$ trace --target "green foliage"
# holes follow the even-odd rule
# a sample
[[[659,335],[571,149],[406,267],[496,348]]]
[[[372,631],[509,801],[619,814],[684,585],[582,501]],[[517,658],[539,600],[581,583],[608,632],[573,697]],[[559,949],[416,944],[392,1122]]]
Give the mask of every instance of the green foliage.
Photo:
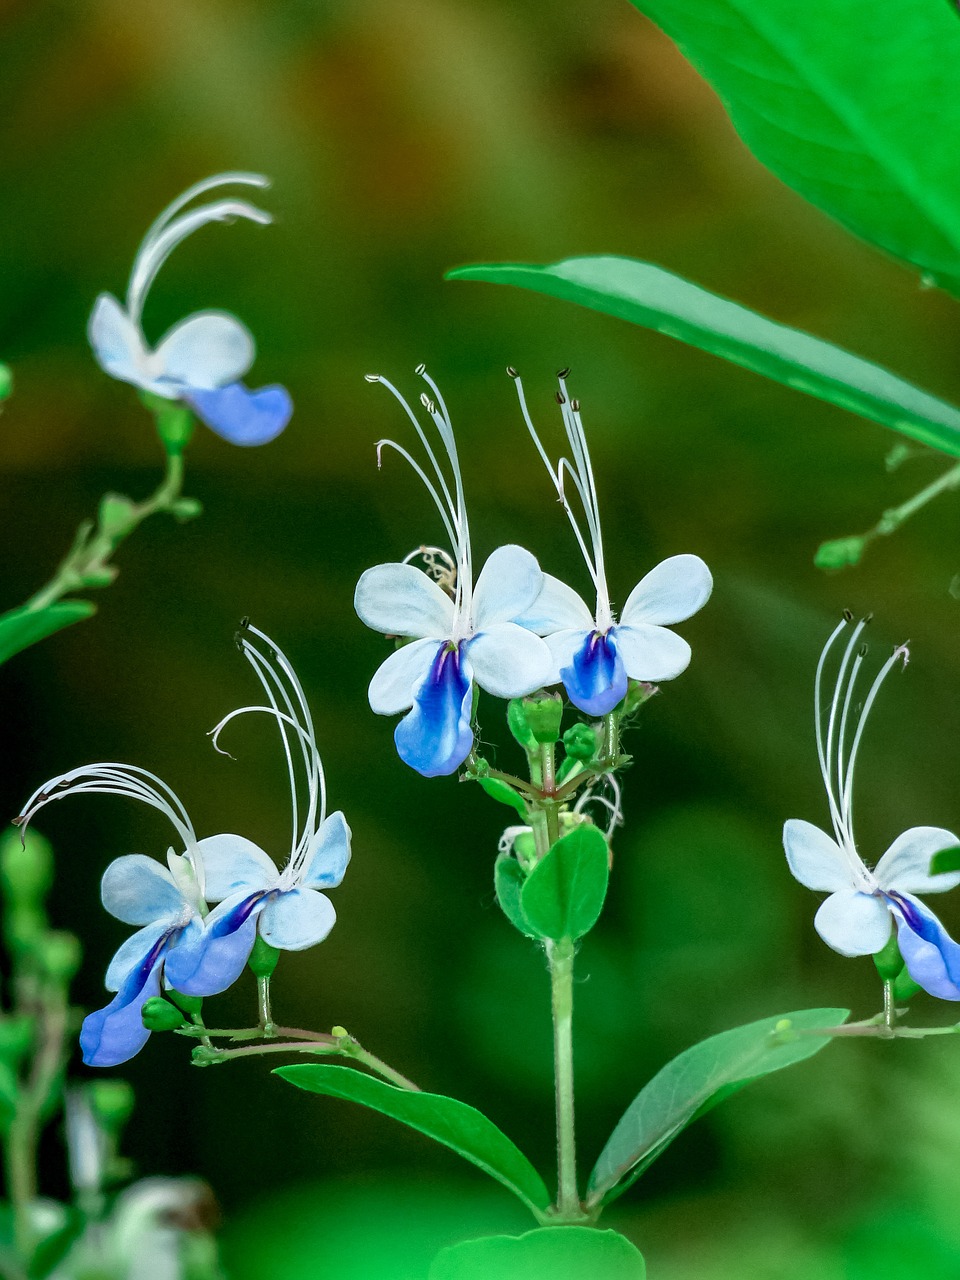
[[[818,548],[814,557],[816,567],[827,570],[841,569],[857,565],[862,558],[866,547],[866,538],[854,535],[823,542]]]
[[[776,322],[649,263],[615,256],[576,257],[549,265],[499,264],[461,267],[447,273],[447,278],[507,284],[577,303],[674,337],[791,387],[861,415],[954,457],[960,457],[960,410],[876,365],[825,341]]]
[[[559,1226],[538,1229],[519,1237],[497,1236],[464,1242],[441,1251],[430,1269],[428,1280],[596,1280],[644,1280],[646,1270],[643,1257],[627,1239],[615,1232],[575,1226]]]
[[[826,1046],[829,1036],[798,1035],[796,1031],[838,1025],[850,1015],[848,1010],[824,1008],[796,1012],[761,1020],[708,1038],[674,1058],[642,1089],[622,1117],[598,1159],[589,1179],[587,1205],[606,1203],[627,1188],[690,1123],[737,1090],[756,1079],[809,1058]]]
[[[931,860],[930,871],[932,875],[960,871],[960,845],[956,845],[937,852]]]
[[[24,607],[16,608],[0,616],[0,663],[4,663],[14,655],[60,630],[93,615],[96,607],[91,603],[77,599],[53,604],[34,610]]]
[[[526,806],[522,797],[516,790],[503,780],[484,776],[477,776],[476,780],[486,794],[495,800],[511,807],[522,817],[526,818],[527,814]]]
[[[9,397],[13,389],[13,382],[12,373],[8,366],[0,364],[0,402]]]
[[[551,1199],[543,1180],[526,1157],[487,1117],[469,1105],[446,1096],[397,1088],[351,1068],[318,1064],[300,1064],[277,1069],[274,1074],[306,1091],[356,1102],[397,1120],[450,1148],[514,1192],[537,1215],[548,1208]]]
[[[0,838],[0,885],[7,903],[34,907],[42,905],[52,885],[54,870],[52,846],[44,837],[31,828],[22,833],[18,829],[8,828]]]
[[[506,916],[518,931],[533,939],[539,936],[525,916],[521,902],[522,890],[527,878],[516,859],[508,854],[499,856],[495,864],[495,886],[498,903]]]
[[[960,28],[951,4],[893,0],[813,0],[800,6],[790,0],[635,0],[636,6],[661,26],[718,92],[745,144],[783,181],[860,236],[916,266],[954,293],[960,289],[960,173],[956,161],[960,103],[956,90],[956,69],[960,63]]]
[[[577,939],[589,932],[600,916],[607,890],[609,875],[609,851],[605,838],[595,826],[583,825],[557,841],[533,870],[522,887],[520,898],[521,914],[539,937],[558,941],[565,938]]]

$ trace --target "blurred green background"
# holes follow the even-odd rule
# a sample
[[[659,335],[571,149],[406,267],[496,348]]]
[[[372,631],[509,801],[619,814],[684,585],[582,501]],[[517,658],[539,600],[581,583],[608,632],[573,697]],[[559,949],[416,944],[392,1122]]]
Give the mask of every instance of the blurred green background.
[[[492,899],[492,859],[509,813],[453,779],[424,781],[395,758],[391,723],[368,712],[364,687],[386,649],[351,613],[352,588],[363,568],[439,538],[437,520],[398,459],[375,471],[374,441],[405,429],[393,400],[361,375],[380,370],[416,396],[415,363],[424,359],[442,387],[458,430],[478,557],[514,539],[584,590],[587,577],[522,426],[504,365],[518,365],[543,430],[559,432],[551,375],[569,363],[594,452],[615,598],[666,554],[699,552],[716,575],[711,605],[685,627],[695,662],[642,714],[608,914],[582,947],[577,991],[579,1138],[586,1168],[639,1085],[672,1055],[712,1031],[803,1005],[848,1004],[862,1017],[879,1006],[873,965],[828,952],[810,927],[816,899],[788,876],[779,839],[785,817],[827,820],[813,746],[812,677],[820,646],[843,606],[876,612],[876,646],[912,639],[911,667],[886,688],[860,762],[858,836],[868,859],[910,824],[957,825],[958,506],[947,497],[844,575],[824,576],[811,563],[820,540],[864,529],[947,465],[932,454],[885,471],[892,434],[645,331],[536,296],[440,280],[443,269],[469,260],[548,261],[585,252],[618,252],[655,261],[785,322],[837,341],[956,401],[960,396],[954,304],[845,234],[768,175],[739,144],[717,100],[658,31],[621,0],[528,6],[513,0],[95,0],[90,4],[8,0],[0,9],[0,350],[18,381],[0,422],[6,551],[0,569],[3,604],[17,604],[42,583],[105,488],[142,496],[157,483],[157,446],[132,390],[98,371],[84,341],[86,318],[99,290],[122,292],[137,243],[151,220],[179,190],[208,173],[239,167],[270,173],[275,227],[208,228],[179,250],[157,280],[144,322],[152,338],[191,309],[233,309],[259,337],[253,382],[286,382],[298,406],[288,432],[264,450],[235,450],[202,430],[189,450],[187,490],[207,511],[189,527],[152,521],[117,556],[122,573],[95,618],[18,657],[2,671],[7,762],[0,785],[8,814],[46,777],[94,759],[128,760],[156,771],[182,796],[200,834],[235,829],[284,855],[289,807],[277,744],[259,723],[234,728],[235,763],[214,754],[204,732],[255,691],[230,637],[247,613],[290,654],[314,703],[333,803],[354,826],[354,864],[335,898],[340,924],[319,950],[284,958],[275,986],[278,1015],[290,1025],[342,1025],[421,1084],[482,1106],[548,1172],[553,1159],[547,979],[541,957],[511,931]],[[960,1049],[950,1044],[845,1044],[737,1096],[684,1136],[609,1216],[646,1252],[653,1280],[957,1277],[960,1237],[952,1190],[960,1174]],[[507,1193],[386,1119],[286,1088],[257,1061],[197,1072],[183,1043],[159,1035],[126,1070],[141,1098],[128,1144],[142,1172],[200,1172],[223,1202],[231,1272],[271,1280],[297,1275],[420,1276],[435,1249],[472,1231],[526,1229]],[[100,797],[49,808],[40,824],[60,855],[54,919],[81,934],[88,954],[76,998],[100,1005],[105,963],[127,931],[98,907],[98,876],[116,854],[165,851],[170,833],[148,810]],[[221,999],[220,1025],[252,1018],[250,983]],[[483,734],[510,758],[499,706],[482,705]],[[57,1136],[50,1135],[46,1190],[65,1192]],[[915,1019],[946,1022],[954,1011],[919,997]]]

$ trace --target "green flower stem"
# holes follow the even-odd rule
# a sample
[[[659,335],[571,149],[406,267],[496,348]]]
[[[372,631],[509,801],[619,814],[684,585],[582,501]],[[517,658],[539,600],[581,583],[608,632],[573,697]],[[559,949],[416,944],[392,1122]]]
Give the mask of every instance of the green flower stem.
[[[182,494],[184,467],[182,454],[167,452],[164,479],[153,495],[141,503],[130,503],[123,517],[113,521],[108,529],[88,519],[80,525],[71,548],[61,563],[52,579],[26,602],[25,608],[34,611],[43,609],[71,592],[109,584],[116,572],[109,562],[114,551],[141,523],[153,514],[173,511]]]
[[[894,997],[892,980],[884,980],[883,985],[884,1009],[884,1025],[888,1031],[894,1031],[897,1018],[897,1012]]]
[[[960,463],[957,463],[903,504],[885,511],[877,525],[865,537],[891,535],[908,519],[941,493],[960,487]]]
[[[618,714],[616,710],[606,714],[603,718],[603,749],[602,753],[605,763],[609,762],[611,769],[619,754],[619,731]]]
[[[578,1193],[576,1161],[572,1030],[574,945],[572,939],[546,942],[546,949],[551,978],[554,1043],[558,1175],[558,1193],[557,1208],[559,1217],[568,1222],[582,1221],[585,1217]]]
[[[346,1035],[337,1037],[341,1045],[341,1052],[368,1067],[389,1082],[400,1088],[410,1091],[421,1091],[418,1086],[379,1058],[365,1050],[353,1037]]]
[[[276,1035],[276,1030],[273,1024],[270,994],[270,977],[267,975],[257,976],[258,1005],[259,1009],[260,1026],[265,1037],[272,1037]]]

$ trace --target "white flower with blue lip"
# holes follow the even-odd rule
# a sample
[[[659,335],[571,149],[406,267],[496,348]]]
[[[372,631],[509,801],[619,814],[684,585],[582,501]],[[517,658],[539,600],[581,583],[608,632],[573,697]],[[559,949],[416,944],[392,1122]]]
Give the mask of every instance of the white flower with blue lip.
[[[931,876],[929,863],[936,852],[960,844],[956,835],[943,828],[925,826],[908,829],[893,842],[872,869],[864,863],[856,849],[852,823],[854,767],[868,716],[882,683],[894,666],[908,661],[906,646],[897,647],[880,670],[858,714],[854,714],[854,690],[867,647],[857,648],[866,620],[854,626],[841,660],[825,729],[821,704],[821,688],[825,661],[839,635],[853,622],[848,614],[829,637],[819,660],[815,682],[815,714],[818,755],[834,833],[832,837],[809,822],[792,818],[784,825],[784,846],[790,871],[805,887],[830,893],[817,911],[814,923],[819,935],[833,949],[846,957],[878,953],[886,944],[896,923],[899,948],[911,978],[928,993],[947,1000],[960,1000],[960,946],[947,934],[937,917],[916,897],[917,893],[943,892],[960,885],[960,872]]]
[[[160,994],[163,985],[178,990],[187,946],[199,939],[206,910],[202,863],[199,857],[195,832],[183,805],[173,791],[156,776],[141,768],[111,762],[84,766],[52,779],[31,796],[19,821],[24,828],[45,804],[76,794],[97,793],[126,796],[158,809],[174,825],[185,851],[181,856],[169,849],[166,866],[142,854],[120,856],[108,866],[102,878],[101,895],[105,909],[122,922],[139,927],[119,948],[109,964],[105,980],[106,989],[118,993],[108,1005],[84,1018],[80,1039],[84,1063],[95,1066],[113,1066],[129,1060],[142,1048],[150,1033],[143,1026],[141,1012],[145,1000]],[[231,963],[222,947],[214,961]]]
[[[207,192],[227,185],[269,186],[269,179],[257,174],[232,172],[213,176],[190,187],[163,212],[149,229],[134,260],[124,306],[108,292],[99,295],[90,318],[87,334],[99,365],[110,375],[166,399],[184,401],[217,434],[237,445],[258,445],[270,441],[284,429],[292,413],[292,402],[285,388],[275,385],[251,391],[240,380],[253,364],[255,341],[246,326],[228,312],[209,310],[196,313],[179,322],[152,348],[147,342],[142,327],[142,312],[150,287],[170,253],[193,232],[210,223],[238,218],[269,225],[272,216],[243,199],[218,199],[183,212],[190,203]]]
[[[378,444],[378,460],[385,446],[394,449],[410,464],[425,486],[438,511],[453,552],[456,571],[452,598],[426,573],[407,562],[377,565],[361,575],[355,594],[355,609],[363,622],[376,631],[412,641],[392,653],[378,669],[368,689],[372,711],[384,715],[405,713],[394,734],[399,757],[425,777],[454,773],[471,752],[474,685],[498,697],[509,699],[529,694],[549,682],[553,663],[546,643],[514,621],[532,606],[542,588],[543,576],[534,556],[516,545],[501,546],[490,555],[474,585],[470,536],[457,449],[449,416],[439,390],[422,365],[417,368],[436,399],[425,394],[420,400],[436,429],[450,468],[448,479],[417,416],[391,382],[372,374],[368,380],[384,384],[405,409],[425,451],[431,475],[398,443],[385,439]]]
[[[617,618],[611,604],[607,583],[596,486],[577,401],[570,401],[565,388],[566,369],[559,374],[558,400],[573,460],[562,457],[554,467],[532,423],[519,376],[512,370],[524,419],[573,529],[597,593],[594,610],[570,587],[546,573],[543,588],[533,607],[516,620],[546,640],[555,662],[551,683],[562,682],[573,705],[590,716],[600,716],[612,711],[627,694],[628,679],[654,683],[679,676],[690,662],[690,644],[667,628],[697,612],[708,600],[714,582],[704,561],[692,554],[675,555],[657,565],[633,589]],[[585,516],[586,536],[582,532],[566,495],[567,479],[573,485]]]
[[[335,908],[323,891],[341,884],[350,856],[350,830],[341,811],[327,815],[325,779],[311,715],[301,684],[287,658],[265,634],[249,624],[240,633],[239,646],[264,688],[268,704],[242,707],[227,715],[212,732],[215,747],[224,728],[237,717],[254,712],[268,714],[278,725],[289,776],[292,808],[292,838],[289,859],[281,870],[264,850],[238,834],[223,834],[199,840],[197,848],[203,862],[206,899],[220,904],[205,919],[203,930],[184,947],[176,987],[185,994],[212,995],[227,988],[240,975],[258,934],[269,944],[281,950],[302,950],[317,944],[329,934],[336,920]],[[297,776],[299,762],[306,777],[306,805],[301,818]],[[229,947],[233,965],[223,964],[223,947]]]

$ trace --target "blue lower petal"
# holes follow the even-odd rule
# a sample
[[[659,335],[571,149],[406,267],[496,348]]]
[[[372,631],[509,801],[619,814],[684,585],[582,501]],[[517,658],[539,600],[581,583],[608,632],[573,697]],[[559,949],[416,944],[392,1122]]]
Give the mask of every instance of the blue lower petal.
[[[947,1000],[960,1001],[960,945],[949,936],[935,915],[916,899],[897,893],[888,893],[887,896],[898,924],[898,944],[908,972],[915,982],[931,995]]]
[[[235,383],[215,390],[191,389],[184,397],[206,424],[216,433],[230,442],[242,446],[254,446],[267,443],[280,434],[289,422],[293,409],[291,397],[284,387],[275,385],[252,391],[241,383]]]
[[[80,1039],[84,1064],[105,1067],[119,1065],[136,1055],[146,1042],[150,1033],[143,1025],[141,1011],[146,999],[160,995],[161,972],[165,953],[181,931],[171,930],[158,940],[139,964],[134,967],[114,999],[104,1008],[88,1015],[83,1022]]]
[[[417,691],[412,709],[399,723],[395,732],[395,742],[401,759],[425,777],[448,775],[456,770],[466,758],[473,744],[472,719],[472,684],[463,671],[460,648],[444,643],[438,651],[428,674]]]
[[[575,654],[571,665],[560,670],[561,677],[571,702],[579,709],[589,715],[596,716],[605,715],[620,703],[627,694],[628,680],[622,659],[619,653],[613,631],[604,634],[594,631],[589,634],[580,649]]]
[[[243,971],[256,939],[258,913],[274,895],[260,891],[245,898],[217,918],[212,916],[197,939],[173,951],[166,964],[165,977],[174,990],[190,996],[212,996],[225,990],[234,983]]]

